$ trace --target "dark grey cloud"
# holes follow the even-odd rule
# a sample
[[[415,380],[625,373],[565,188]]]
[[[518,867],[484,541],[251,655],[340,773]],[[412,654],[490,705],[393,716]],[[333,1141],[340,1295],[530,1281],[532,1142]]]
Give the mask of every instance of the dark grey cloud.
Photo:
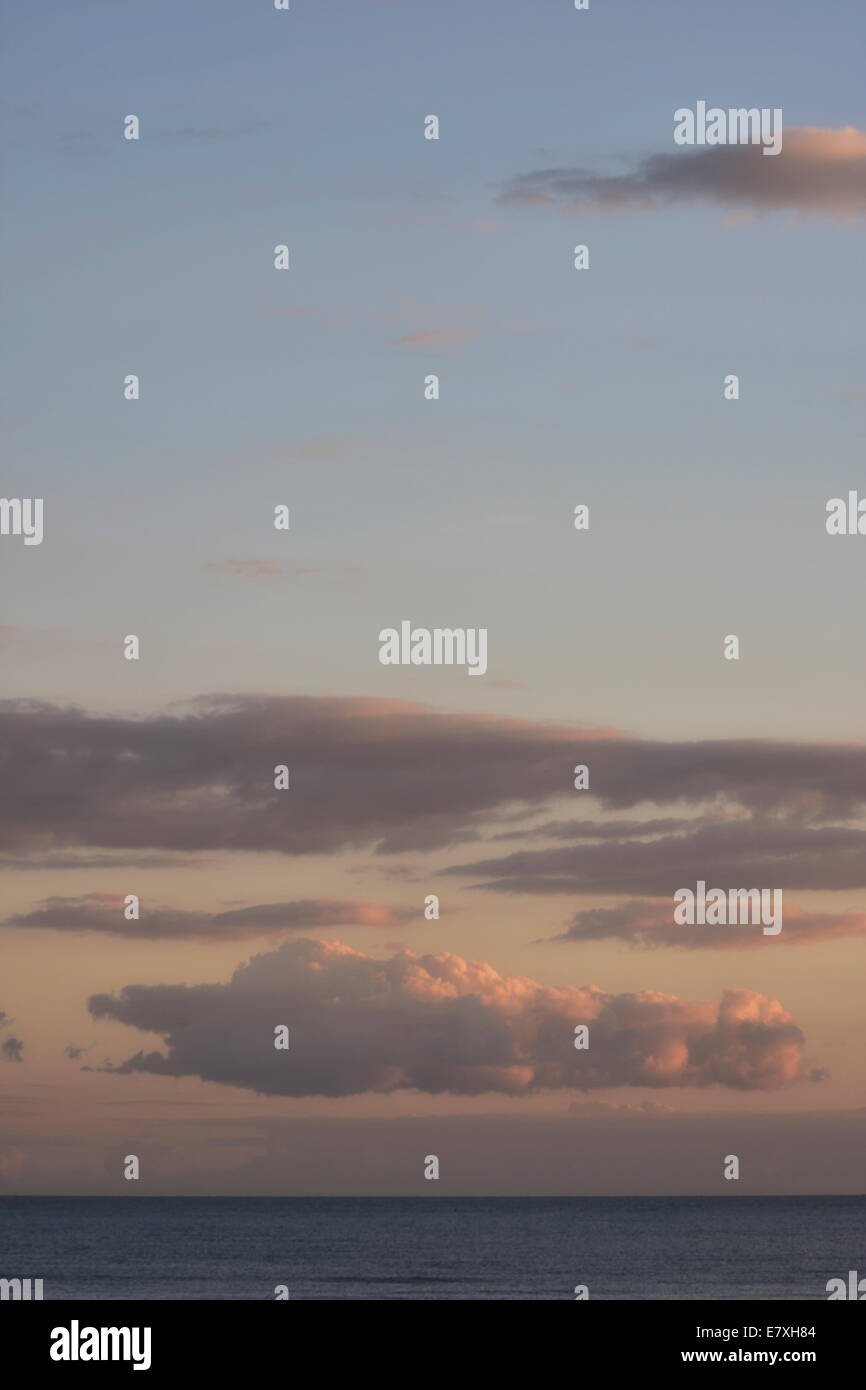
[[[849,126],[840,130],[807,128],[784,130],[782,151],[773,157],[765,155],[760,145],[727,145],[681,148],[646,156],[627,173],[609,174],[582,168],[547,168],[516,175],[500,196],[500,202],[549,205],[626,212],[673,204],[706,202],[761,213],[781,208],[836,218],[866,215],[866,134]]]
[[[443,871],[446,875],[482,877],[488,881],[473,885],[486,890],[516,893],[636,894],[671,898],[680,887],[693,887],[699,879],[720,888],[757,886],[804,890],[843,890],[866,886],[866,832],[842,826],[811,827],[795,823],[745,820],[702,825],[695,833],[644,840],[630,839],[564,848],[522,851],[454,866]]]
[[[140,904],[139,920],[127,920],[123,914],[123,896],[103,893],[95,893],[76,897],[50,897],[31,912],[15,915],[2,922],[0,926],[55,930],[67,932],[98,932],[128,939],[176,940],[189,939],[202,941],[233,940],[297,930],[339,926],[392,927],[423,919],[423,900],[412,908],[350,900],[316,899],[257,905],[217,913]]]
[[[113,1071],[171,1076],[193,1075],[266,1094],[339,1096],[410,1089],[431,1093],[523,1095],[549,1089],[584,1090],[625,1084],[659,1088],[716,1085],[745,1090],[776,1088],[804,1078],[803,1035],[780,1003],[748,990],[726,990],[717,1003],[689,1002],[655,992],[613,995],[594,987],[548,987],[526,978],[500,976],[491,966],[445,953],[420,957],[405,951],[388,960],[373,959],[338,943],[299,940],[241,965],[227,984],[127,986],[117,996],[95,995],[88,1003],[94,1019],[108,1018],[163,1037],[165,1051],[138,1052]],[[574,1049],[574,1027],[582,1023],[590,1025],[590,1048]],[[287,1025],[292,1046],[284,1051],[274,1048],[274,1028]]]
[[[155,854],[138,854],[129,850],[95,854],[90,854],[73,851],[51,855],[41,854],[37,857],[39,871],[63,871],[87,869],[115,869],[119,867],[132,871],[159,868],[177,868],[194,867],[201,870],[204,861],[200,855],[183,855],[166,852]],[[33,856],[26,853],[0,856],[0,870],[32,869],[34,865]]]
[[[22,1052],[24,1043],[18,1038],[11,1035],[0,1044],[0,1055],[5,1061],[23,1062]],[[15,1020],[4,1011],[0,1010],[0,1029],[5,1029],[11,1027]]]
[[[290,855],[374,846],[380,854],[445,848],[476,838],[498,816],[523,806],[528,816],[571,791],[572,767],[579,762],[591,765],[591,796],[608,811],[646,805],[703,804],[812,821],[853,816],[866,805],[866,747],[737,739],[679,743],[628,738],[610,731],[487,716],[441,714],[409,701],[358,698],[225,696],[203,698],[183,712],[145,718],[90,716],[81,711],[31,702],[0,703],[0,851],[50,858],[77,845],[97,850],[272,851]],[[291,768],[291,790],[273,790],[273,768],[280,763]]]
[[[536,826],[495,833],[487,837],[492,842],[513,839],[538,839],[547,838],[571,840],[619,840],[633,837],[650,836],[696,829],[695,819],[670,818],[646,820],[616,820],[605,822],[582,820],[562,820],[549,822]]]
[[[575,913],[561,934],[547,939],[583,943],[591,941],[620,940],[633,947],[642,948],[676,947],[686,949],[755,949],[769,944],[760,926],[678,926],[673,924],[673,908],[671,900],[657,901],[633,900],[608,908],[585,909]],[[807,912],[784,904],[782,931],[771,939],[774,944],[797,945],[866,935],[866,912],[835,913]]]

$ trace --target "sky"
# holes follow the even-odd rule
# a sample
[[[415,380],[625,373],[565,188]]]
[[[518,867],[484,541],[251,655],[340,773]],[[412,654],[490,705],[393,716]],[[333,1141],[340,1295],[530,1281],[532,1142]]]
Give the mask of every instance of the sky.
[[[4,203],[3,497],[44,499],[43,543],[0,535],[0,1192],[424,1192],[423,1156],[446,1151],[438,1192],[862,1192],[866,731],[861,604],[866,539],[827,534],[826,502],[865,487],[862,233],[866,206],[863,10],[851,0],[713,6],[532,0],[294,0],[286,13],[265,2],[78,3],[49,11],[17,1],[0,5]],[[783,149],[677,147],[673,112],[697,104],[783,110]],[[673,893],[697,885],[781,890],[784,926],[674,927]],[[488,669],[380,664],[380,630],[412,626],[487,629]],[[125,1154],[141,1156],[141,1181],[123,1181]],[[730,1152],[741,1156],[739,1185],[721,1176]],[[123,918],[126,895],[140,897],[140,920]],[[589,790],[574,790],[575,765],[589,767]],[[273,1048],[275,1026],[290,1028],[290,1049]]]

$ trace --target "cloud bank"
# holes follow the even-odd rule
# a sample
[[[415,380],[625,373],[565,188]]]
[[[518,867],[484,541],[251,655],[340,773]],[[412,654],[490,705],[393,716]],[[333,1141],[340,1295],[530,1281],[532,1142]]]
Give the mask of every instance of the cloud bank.
[[[274,852],[293,855],[373,846],[380,854],[440,849],[480,837],[497,817],[529,814],[571,792],[573,765],[591,763],[593,799],[614,812],[645,804],[708,803],[765,817],[781,815],[800,824],[860,814],[866,804],[866,747],[747,739],[679,743],[638,739],[607,730],[477,715],[440,714],[412,702],[373,698],[219,696],[202,698],[182,713],[138,718],[88,715],[79,710],[21,701],[0,703],[0,852],[49,857],[63,849]],[[617,869],[635,871],[635,881],[616,888],[650,894],[669,891],[651,860],[660,852],[628,841],[562,852],[587,858],[528,862],[522,867],[538,880],[554,873],[591,887]],[[820,856],[835,856],[826,871],[852,886],[864,883],[862,840],[857,830],[832,829],[800,844],[792,828],[787,842],[794,861],[811,864],[811,878],[820,879]],[[782,827],[768,825],[762,841],[740,826],[741,843],[723,842],[739,866],[751,845],[754,860],[766,851],[782,855]],[[664,851],[677,875],[685,871],[683,843],[672,836]],[[274,791],[272,770],[280,763],[291,767],[291,790]],[[483,870],[514,883],[519,874],[504,860]],[[704,855],[697,830],[691,849]]]

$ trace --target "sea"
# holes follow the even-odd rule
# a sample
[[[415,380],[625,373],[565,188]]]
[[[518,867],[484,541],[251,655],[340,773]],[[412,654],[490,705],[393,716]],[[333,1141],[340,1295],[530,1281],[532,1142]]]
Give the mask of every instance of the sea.
[[[866,1267],[866,1196],[481,1198],[432,1196],[423,1198],[279,1197],[0,1197],[0,1278],[42,1278],[44,1300],[275,1300],[278,1288],[292,1300],[573,1300],[576,1287],[584,1284],[593,1300],[827,1300],[826,1281]]]

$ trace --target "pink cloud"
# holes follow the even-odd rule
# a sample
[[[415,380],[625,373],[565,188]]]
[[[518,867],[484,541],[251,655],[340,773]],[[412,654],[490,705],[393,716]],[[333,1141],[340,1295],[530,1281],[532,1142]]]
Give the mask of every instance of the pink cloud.
[[[580,1091],[622,1085],[656,1088],[717,1085],[740,1090],[772,1089],[806,1078],[802,1034],[780,1002],[746,989],[726,990],[718,1002],[689,1002],[655,991],[613,995],[595,986],[547,986],[525,977],[500,975],[492,965],[445,953],[421,956],[405,951],[380,961],[334,941],[291,941],[238,967],[228,984],[126,986],[117,996],[97,995],[89,1000],[89,1012],[164,1037],[164,1052],[137,1053],[115,1070],[171,1076],[193,1075],[266,1094],[335,1096],[414,1089],[429,1093],[521,1095],[559,1089]],[[281,1053],[272,1045],[276,1025],[290,1027],[293,1050]],[[574,1048],[574,1029],[581,1024],[589,1026],[589,1049]]]

